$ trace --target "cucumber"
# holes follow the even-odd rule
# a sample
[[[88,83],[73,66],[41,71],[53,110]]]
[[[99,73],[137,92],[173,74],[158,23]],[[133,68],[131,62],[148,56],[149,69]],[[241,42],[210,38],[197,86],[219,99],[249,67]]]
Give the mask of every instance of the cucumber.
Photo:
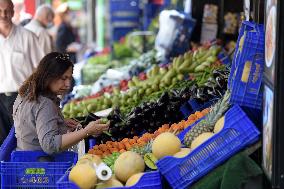
[[[138,86],[140,82],[137,76],[134,76],[132,79],[132,81],[136,84],[134,85]]]
[[[159,66],[155,65],[154,65],[152,69],[152,77],[155,76],[159,74],[159,68],[160,70]]]
[[[160,68],[159,71],[161,75],[163,75],[167,73],[167,69],[165,68]]]
[[[184,75],[180,74],[179,73],[177,77],[178,81],[182,81],[184,79]]]
[[[190,60],[186,60],[186,61],[182,63],[182,65],[178,68],[178,72],[180,72],[181,73],[183,69],[189,68],[191,64],[191,61]]]
[[[172,70],[169,70],[165,76],[164,76],[162,80],[164,81],[168,79],[172,80],[171,79],[176,75],[176,70],[174,69],[170,69]]]
[[[153,92],[151,88],[147,88],[149,89],[146,89],[146,95],[149,95]]]
[[[206,66],[207,68],[208,66],[201,64],[202,65],[197,66],[194,71],[196,72],[200,72],[205,70]]]

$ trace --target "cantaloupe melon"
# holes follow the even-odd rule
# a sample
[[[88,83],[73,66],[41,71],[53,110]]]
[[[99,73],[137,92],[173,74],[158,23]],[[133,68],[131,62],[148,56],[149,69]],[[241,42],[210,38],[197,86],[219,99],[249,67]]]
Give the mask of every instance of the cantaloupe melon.
[[[214,133],[218,133],[219,132],[223,129],[225,122],[225,118],[223,115],[216,123],[214,129]]]
[[[181,148],[181,150],[175,154],[174,153],[174,157],[181,158],[182,158],[188,155],[191,151],[191,149],[189,148]]]
[[[123,153],[122,153],[115,162],[114,167],[114,172],[116,176],[120,181],[125,182],[133,175],[137,173],[143,172],[145,168],[145,164],[142,157],[138,154],[134,152],[130,151],[128,151]]]
[[[193,150],[194,149],[206,141],[215,134],[210,132],[206,132],[204,133],[203,133],[194,139],[191,145],[191,149]]]
[[[98,183],[96,189],[103,189],[108,188],[119,187],[123,187],[123,184],[121,182],[114,178],[111,178],[111,179],[105,182]]]
[[[73,182],[81,188],[79,189],[90,189],[94,188],[97,182],[96,171],[90,164],[86,163],[81,163],[83,164],[78,164],[74,166],[70,172],[69,176],[69,180]]]
[[[102,161],[100,157],[96,155],[90,154],[86,154],[80,158],[77,163],[77,164],[81,163],[85,163],[87,161],[85,160],[92,161],[90,162],[97,164],[95,165],[99,165]]]
[[[171,156],[175,154],[180,151],[181,147],[181,142],[178,137],[177,137],[173,134],[169,132],[165,132],[157,136],[152,145],[152,151],[154,155],[157,159],[160,159],[166,156]]]
[[[131,176],[127,181],[125,186],[133,186],[138,183],[138,182],[143,175],[145,173],[138,173],[136,174]]]

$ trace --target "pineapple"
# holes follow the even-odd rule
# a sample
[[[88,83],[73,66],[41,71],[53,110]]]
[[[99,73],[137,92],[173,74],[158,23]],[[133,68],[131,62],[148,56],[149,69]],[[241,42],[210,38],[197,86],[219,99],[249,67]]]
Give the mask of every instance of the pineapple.
[[[137,153],[141,155],[142,156],[143,156],[147,153],[151,153],[152,151],[152,146],[153,140],[149,141],[145,146],[141,147],[134,147],[130,150]]]
[[[193,140],[197,137],[203,133],[208,132],[213,132],[215,124],[224,113],[225,112],[226,112],[229,107],[229,103],[230,93],[231,92],[227,91],[222,99],[221,99],[213,106],[212,106],[210,111],[205,118],[198,123],[191,129],[186,134],[184,140],[184,144],[188,147],[190,147]]]

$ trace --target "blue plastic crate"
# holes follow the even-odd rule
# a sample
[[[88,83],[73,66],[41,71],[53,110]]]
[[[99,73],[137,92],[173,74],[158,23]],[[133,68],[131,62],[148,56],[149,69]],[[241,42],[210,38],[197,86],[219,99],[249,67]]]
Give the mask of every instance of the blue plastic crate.
[[[140,17],[140,13],[139,0],[111,0],[109,4],[110,17],[110,21],[113,25],[113,22],[118,22],[129,21],[139,23]]]
[[[158,171],[154,171],[152,172],[148,172],[143,175],[140,179],[136,185],[129,187],[122,187],[110,188],[113,189],[162,189],[161,175],[160,174]],[[74,182],[69,181],[68,176],[69,174],[70,173],[66,174],[58,180],[57,185],[57,189],[78,189],[80,188],[73,183]]]
[[[234,74],[237,67],[237,60],[236,62],[238,55],[239,50],[240,52],[240,41],[242,37],[244,34],[245,29],[253,29],[253,27],[254,25],[249,22],[243,22],[242,27],[240,29],[238,37],[236,44],[236,46],[233,59],[232,62],[231,70],[230,75],[228,81],[228,88],[231,88],[232,79],[234,78]],[[245,27],[247,24],[249,28]],[[252,27],[249,27],[250,26]]]
[[[12,188],[37,188],[41,187],[46,188],[54,188],[56,182],[66,171],[69,168],[77,161],[77,154],[72,152],[66,152],[53,156],[52,155],[52,160],[58,162],[37,162],[38,157],[46,156],[48,155],[41,151],[29,151],[31,152],[23,151],[13,151],[16,147],[15,127],[12,127],[7,138],[5,140],[1,147],[0,151],[1,165],[0,163],[1,183],[1,189]]]
[[[66,151],[59,154],[53,155],[49,155],[42,151],[13,151],[11,155],[11,162],[37,162],[39,157],[47,157],[53,162],[72,162],[70,163],[76,164],[77,160],[78,160],[77,153],[71,152]]]
[[[234,57],[230,75],[228,82],[228,85],[231,90],[231,95],[230,102],[233,104],[237,104],[241,106],[246,106],[251,108],[260,109],[262,108],[262,93],[261,88],[262,78],[264,67],[264,29],[263,25],[257,24],[250,22],[244,22],[240,34],[236,50]],[[248,80],[249,81],[245,82],[241,81],[242,75],[245,68],[248,62],[250,62],[250,70]]]
[[[180,107],[180,111],[181,111],[184,117],[185,118],[186,118],[197,111],[200,111],[209,107],[218,99],[213,99],[208,101],[204,103],[199,103],[197,100],[193,99],[191,100],[190,100],[184,104]]]
[[[117,16],[113,16],[110,18],[111,26],[114,26],[119,27],[121,25],[127,25],[124,23],[131,23],[131,25],[139,25],[140,21],[140,19],[139,15],[135,15],[137,16],[133,15],[131,17],[131,14],[127,15],[129,16],[121,17]]]
[[[230,58],[224,50],[224,49],[218,54],[218,58],[223,64],[228,65],[232,64],[231,63],[231,59]]]
[[[242,107],[242,109],[247,115],[250,119],[257,127],[259,129],[261,129],[262,125],[262,121],[264,120],[260,119],[262,116],[263,115],[262,110],[249,108],[250,107]]]
[[[125,35],[132,31],[138,28],[134,27],[127,27],[123,28],[123,27],[121,28],[113,28],[112,31],[112,40],[115,41],[119,41],[122,37],[127,36]]]
[[[1,189],[12,188],[56,188],[56,183],[65,173],[77,160],[77,153],[71,152],[65,152],[52,156],[48,156],[52,159],[53,162],[38,162],[38,157],[43,157],[48,155],[41,151],[14,151],[11,155],[11,162],[6,162],[2,161],[0,166],[1,166]]]
[[[0,161],[10,161],[11,156],[11,152],[15,149],[17,144],[16,141],[15,133],[15,129],[16,128],[12,127],[8,135],[1,146],[0,151]]]
[[[109,4],[110,14],[113,14],[118,11],[130,11],[134,12],[140,10],[139,3],[141,2],[138,0],[110,0]]]
[[[225,125],[223,129],[218,133],[213,136],[198,147],[185,157],[183,158],[177,158],[168,156],[162,159],[157,162],[158,169],[161,173],[167,180],[171,186],[175,189],[181,189],[186,188],[218,166],[233,155],[247,146],[257,141],[259,138],[260,133],[241,108],[237,105],[234,105],[225,115]]]
[[[185,119],[190,115],[191,115],[192,111],[192,110],[189,104],[187,102],[183,104],[180,108],[180,113],[181,111]]]

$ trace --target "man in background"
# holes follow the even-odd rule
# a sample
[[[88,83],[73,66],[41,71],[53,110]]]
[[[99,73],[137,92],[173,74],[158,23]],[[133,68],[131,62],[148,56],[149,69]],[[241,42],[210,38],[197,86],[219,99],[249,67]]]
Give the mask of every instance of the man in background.
[[[18,93],[17,92],[20,86],[32,73],[39,63],[39,62],[44,55],[40,47],[39,46],[37,37],[31,32],[25,29],[21,26],[18,26],[12,23],[12,18],[14,14],[14,6],[11,0],[0,0],[0,66],[0,100],[8,111],[11,122],[13,122],[12,115],[13,105]]]
[[[49,5],[45,4],[40,6],[39,6],[36,11],[34,18],[26,25],[25,24],[25,28],[29,30],[35,34],[38,38],[40,47],[43,51],[45,55],[53,51],[52,39],[47,30],[49,28],[53,26],[54,13],[52,9]]]

